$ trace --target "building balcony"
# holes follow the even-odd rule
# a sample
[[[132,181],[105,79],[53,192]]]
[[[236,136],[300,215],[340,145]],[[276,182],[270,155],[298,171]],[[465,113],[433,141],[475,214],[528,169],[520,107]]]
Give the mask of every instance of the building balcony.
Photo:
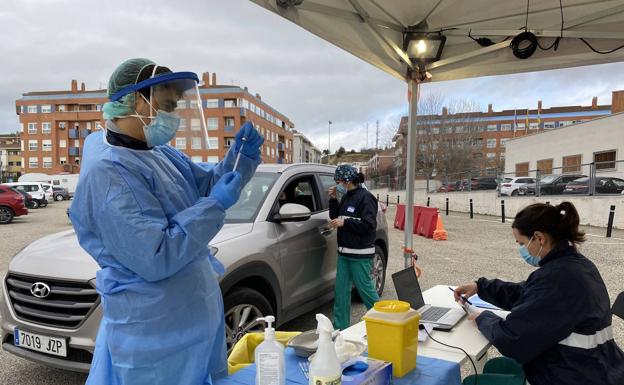
[[[80,156],[80,148],[78,147],[69,147],[69,155],[72,156]]]
[[[278,142],[277,147],[278,151],[284,151],[285,149],[285,143],[281,142]]]
[[[79,137],[79,130],[77,129],[69,129],[68,131],[69,139],[78,139]]]
[[[89,129],[81,129],[80,132],[80,137],[82,138],[86,138],[91,132],[91,130]]]
[[[283,157],[278,157],[277,159],[277,163],[280,164],[286,163],[285,162]]]

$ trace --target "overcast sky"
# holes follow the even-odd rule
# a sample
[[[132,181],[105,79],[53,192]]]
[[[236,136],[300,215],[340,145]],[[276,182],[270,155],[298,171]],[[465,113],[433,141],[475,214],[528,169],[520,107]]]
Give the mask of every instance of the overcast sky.
[[[174,70],[188,70],[196,72],[217,72],[218,84],[232,84],[248,87],[251,93],[260,93],[264,101],[291,119],[299,130],[311,139],[319,149],[327,148],[329,119],[333,122],[331,129],[331,146],[333,151],[341,145],[348,149],[366,146],[366,123],[370,125],[369,146],[374,144],[375,121],[379,119],[383,138],[406,110],[406,84],[246,0],[194,0],[190,1],[136,0],[17,0],[6,3],[0,10],[1,61],[0,68],[0,133],[16,131],[19,126],[14,103],[24,92],[69,89],[71,78],[86,83],[87,89],[104,88],[115,67],[129,57],[147,57]],[[440,92],[448,98],[470,100],[486,108],[490,102],[496,109],[536,107],[538,98],[543,100],[544,108],[561,105],[590,105],[592,96],[598,96],[600,104],[611,104],[611,90],[624,89],[624,64],[612,64],[564,70],[428,84],[423,87],[423,93]]]

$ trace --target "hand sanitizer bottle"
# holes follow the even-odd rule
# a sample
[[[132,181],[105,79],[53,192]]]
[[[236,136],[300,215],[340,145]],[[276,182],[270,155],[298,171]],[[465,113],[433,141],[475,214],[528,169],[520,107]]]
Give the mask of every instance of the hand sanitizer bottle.
[[[327,317],[322,314],[317,314],[316,317],[318,324],[317,332],[319,336],[318,348],[310,365],[309,374],[309,385],[341,385],[342,370],[332,340],[332,335],[334,331],[332,323]]]
[[[268,316],[256,319],[267,323],[265,330],[265,337],[263,342],[255,349],[256,377],[256,385],[285,385],[285,369],[284,346],[275,340],[275,330],[272,326],[276,319],[272,316]]]

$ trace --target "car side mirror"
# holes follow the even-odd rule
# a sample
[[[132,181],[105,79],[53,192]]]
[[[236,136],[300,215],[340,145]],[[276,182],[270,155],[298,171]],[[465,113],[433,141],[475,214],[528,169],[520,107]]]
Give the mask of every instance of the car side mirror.
[[[305,206],[298,204],[291,203],[287,203],[280,208],[279,213],[275,214],[272,219],[276,222],[297,222],[309,220],[311,216],[311,211]]]

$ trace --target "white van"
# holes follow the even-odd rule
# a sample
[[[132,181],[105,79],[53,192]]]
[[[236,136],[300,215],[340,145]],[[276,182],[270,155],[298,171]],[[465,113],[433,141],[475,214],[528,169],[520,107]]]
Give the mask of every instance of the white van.
[[[31,208],[35,209],[39,207],[47,207],[48,201],[52,199],[53,195],[51,187],[49,193],[46,192],[42,184],[37,182],[13,182],[11,183],[4,183],[4,185],[15,187],[16,189],[30,194],[33,200],[32,204],[34,205]]]
[[[26,173],[19,177],[19,182],[36,182],[47,183],[51,184],[55,187],[62,187],[68,190],[68,193],[72,196],[75,191],[79,178],[79,174],[57,174],[51,175],[40,173]]]

